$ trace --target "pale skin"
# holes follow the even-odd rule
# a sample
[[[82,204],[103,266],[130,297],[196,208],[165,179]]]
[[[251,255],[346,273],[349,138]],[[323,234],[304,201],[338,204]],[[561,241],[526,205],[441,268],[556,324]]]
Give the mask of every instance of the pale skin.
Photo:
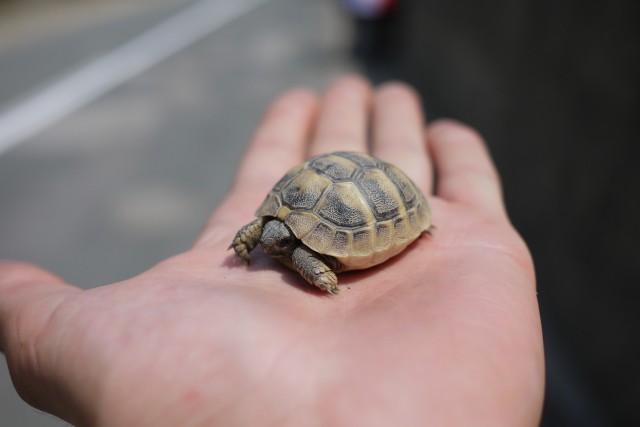
[[[191,250],[172,258],[129,280],[84,291],[37,267],[17,262],[0,262],[0,342],[18,392],[29,404],[81,426],[484,426],[534,426],[539,423],[544,389],[543,348],[532,261],[526,246],[510,224],[504,207],[499,178],[481,137],[472,129],[453,121],[424,122],[417,96],[405,85],[393,83],[374,89],[357,76],[340,79],[320,97],[305,89],[286,92],[270,106],[240,166],[232,189]],[[237,230],[252,219],[254,211],[281,174],[307,157],[334,150],[363,150],[400,167],[423,189],[433,209],[434,236],[422,238],[393,260],[369,270],[340,275],[340,294],[334,298],[308,285],[297,274],[255,250],[249,268],[226,251]],[[367,123],[371,123],[371,145],[366,144]]]

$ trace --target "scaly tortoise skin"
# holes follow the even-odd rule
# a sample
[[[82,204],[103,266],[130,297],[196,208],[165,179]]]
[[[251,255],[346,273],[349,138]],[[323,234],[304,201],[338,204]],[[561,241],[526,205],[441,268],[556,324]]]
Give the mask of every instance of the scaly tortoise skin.
[[[314,157],[290,170],[273,188],[256,212],[257,219],[246,225],[237,233],[230,247],[248,263],[250,251],[260,242],[264,252],[300,273],[309,282],[334,295],[338,293],[336,272],[368,268],[381,263],[398,254],[423,233],[431,228],[431,212],[425,197],[415,184],[397,167],[365,154],[354,152],[335,152]]]

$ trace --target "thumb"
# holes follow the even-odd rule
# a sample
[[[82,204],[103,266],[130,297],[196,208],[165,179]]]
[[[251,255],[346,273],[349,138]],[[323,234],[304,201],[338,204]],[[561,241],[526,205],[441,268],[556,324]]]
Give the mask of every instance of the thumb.
[[[10,358],[21,358],[19,352],[21,348],[30,347],[54,310],[70,293],[78,292],[79,289],[67,284],[55,275],[31,264],[0,260],[0,351],[4,352]]]
[[[30,264],[0,260],[0,349],[6,356],[12,379],[17,391],[29,404],[52,412],[51,404],[44,404],[38,391],[43,388],[43,373],[39,371],[43,368],[41,363],[42,352],[38,350],[43,331],[55,310],[66,298],[81,290],[63,282],[60,278],[36,266]]]

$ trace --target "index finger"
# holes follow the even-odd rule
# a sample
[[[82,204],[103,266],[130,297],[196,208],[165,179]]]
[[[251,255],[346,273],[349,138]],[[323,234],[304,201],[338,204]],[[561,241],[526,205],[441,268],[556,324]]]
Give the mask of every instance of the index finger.
[[[308,136],[314,116],[317,102],[314,94],[307,89],[298,89],[286,93],[276,100],[268,110],[240,164],[232,191],[242,193],[245,198],[252,193],[266,193],[287,170],[304,160]]]
[[[209,222],[201,239],[206,238],[207,232],[218,221],[238,223],[244,223],[253,218],[254,212],[268,192],[287,170],[304,160],[309,134],[316,114],[317,100],[315,93],[305,89],[298,89],[286,93],[277,99],[268,110],[241,162],[231,192]]]

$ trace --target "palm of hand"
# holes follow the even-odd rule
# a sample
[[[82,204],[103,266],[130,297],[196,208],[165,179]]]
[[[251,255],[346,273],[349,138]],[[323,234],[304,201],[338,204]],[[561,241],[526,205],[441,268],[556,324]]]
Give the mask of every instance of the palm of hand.
[[[166,261],[143,274],[124,282],[87,291],[57,290],[20,314],[31,319],[16,334],[26,336],[37,330],[37,363],[20,357],[11,366],[19,390],[31,403],[84,425],[180,425],[188,416],[194,426],[223,421],[225,425],[388,425],[391,416],[395,425],[424,425],[424,414],[432,425],[478,420],[496,425],[512,425],[513,420],[528,420],[535,425],[542,394],[542,359],[535,296],[531,288],[534,274],[528,251],[505,218],[467,204],[429,197],[437,227],[432,238],[421,238],[400,255],[375,269],[339,275],[342,291],[338,297],[327,296],[309,287],[300,277],[255,250],[248,269],[225,249],[265,193],[265,187],[254,185],[233,193],[217,212],[200,242],[192,250]],[[29,383],[18,380],[35,376],[60,394],[61,402],[44,401]],[[515,392],[521,397],[513,405],[505,406]],[[146,406],[172,410],[141,411]],[[60,388],[60,379],[65,378],[69,388]],[[54,312],[41,308],[55,305]]]

